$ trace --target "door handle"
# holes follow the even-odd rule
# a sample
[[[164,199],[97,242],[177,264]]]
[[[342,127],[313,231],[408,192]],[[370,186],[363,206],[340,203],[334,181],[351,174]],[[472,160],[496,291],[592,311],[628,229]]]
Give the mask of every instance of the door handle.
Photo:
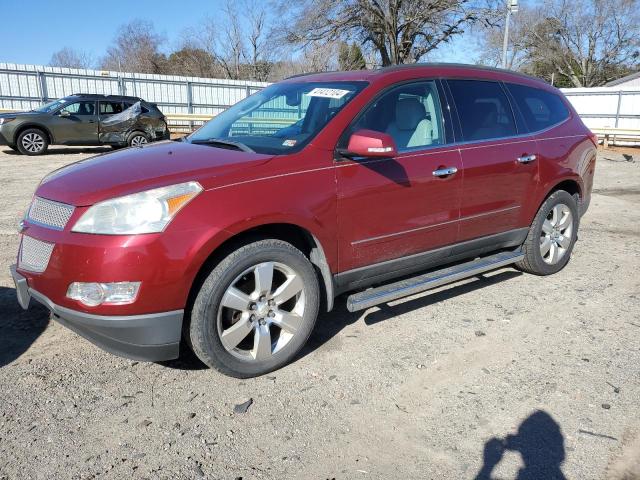
[[[536,160],[537,158],[538,157],[534,154],[530,155],[524,155],[520,157],[516,158],[518,162],[523,164],[530,163]]]
[[[437,169],[432,172],[434,177],[445,177],[457,173],[458,169],[455,167],[447,167],[449,168],[445,168]]]

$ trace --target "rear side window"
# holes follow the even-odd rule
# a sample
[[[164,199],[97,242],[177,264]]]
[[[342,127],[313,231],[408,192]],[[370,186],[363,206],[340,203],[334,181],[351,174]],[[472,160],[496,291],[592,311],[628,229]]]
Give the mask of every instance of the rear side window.
[[[103,101],[99,101],[99,111],[101,116],[111,115],[121,113],[123,109],[122,106],[122,102]]]
[[[526,121],[528,127],[531,132],[539,131],[561,122],[569,117],[569,112],[565,104],[558,95],[542,90],[522,85],[512,84],[507,84],[507,88],[515,100]]]
[[[511,136],[516,134],[515,120],[507,97],[499,83],[489,81],[467,80],[449,80],[448,82],[456,107],[460,121],[464,140],[469,141],[484,140]]]

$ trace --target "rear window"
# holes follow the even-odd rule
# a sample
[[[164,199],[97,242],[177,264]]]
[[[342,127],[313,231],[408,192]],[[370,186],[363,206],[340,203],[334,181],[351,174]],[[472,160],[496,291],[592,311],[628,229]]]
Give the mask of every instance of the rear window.
[[[507,88],[515,100],[526,121],[528,127],[531,132],[539,131],[561,122],[569,117],[569,110],[558,95],[543,90],[522,85],[512,84],[507,84]]]
[[[462,129],[464,141],[476,141],[511,136],[516,134],[515,122],[508,99],[500,84],[495,82],[474,80],[449,80],[448,82],[458,113]]]

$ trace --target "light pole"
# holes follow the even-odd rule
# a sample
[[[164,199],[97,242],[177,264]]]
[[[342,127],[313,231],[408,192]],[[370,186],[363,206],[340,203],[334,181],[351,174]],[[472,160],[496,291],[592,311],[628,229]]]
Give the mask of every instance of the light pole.
[[[505,27],[503,43],[502,60],[502,68],[507,68],[507,51],[509,31],[509,25],[511,13],[516,13],[518,10],[518,0],[507,0],[507,11],[505,23]]]

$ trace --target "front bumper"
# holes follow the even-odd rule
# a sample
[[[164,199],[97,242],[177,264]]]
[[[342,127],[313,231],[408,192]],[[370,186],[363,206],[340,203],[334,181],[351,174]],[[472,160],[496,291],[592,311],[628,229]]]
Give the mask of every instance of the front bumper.
[[[9,144],[8,140],[6,138],[1,129],[0,130],[0,146],[8,146]]]
[[[15,264],[10,269],[16,288],[17,298],[22,308],[28,309],[31,298],[40,303],[50,310],[55,320],[108,352],[127,358],[143,361],[159,361],[178,358],[184,310],[179,310],[143,315],[109,316],[98,315],[82,312],[57,305],[44,295],[29,287],[27,278],[17,272]]]

